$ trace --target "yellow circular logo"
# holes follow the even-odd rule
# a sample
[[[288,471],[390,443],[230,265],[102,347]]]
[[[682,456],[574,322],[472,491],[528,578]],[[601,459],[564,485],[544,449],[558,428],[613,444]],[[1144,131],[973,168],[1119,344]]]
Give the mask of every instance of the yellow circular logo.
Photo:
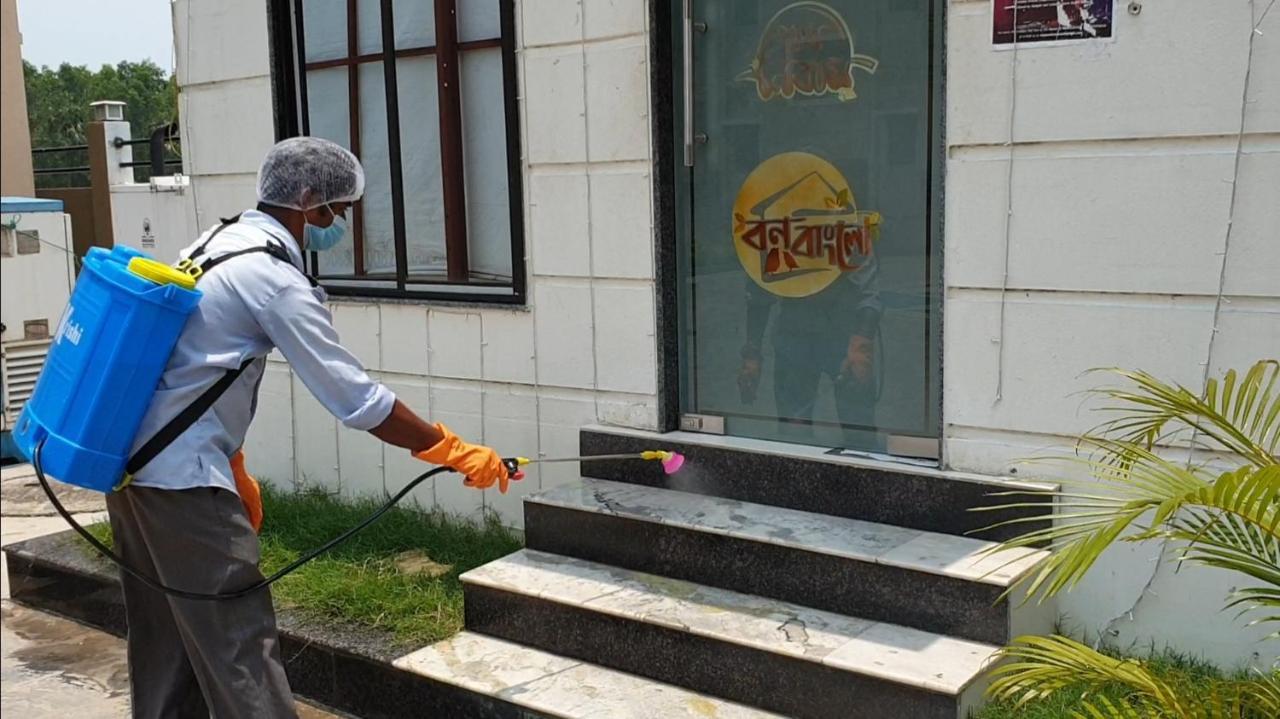
[[[879,213],[858,210],[851,186],[834,166],[818,156],[803,152],[788,152],[773,156],[760,164],[745,180],[734,202],[732,224],[735,249],[745,271],[759,286],[776,295],[792,298],[806,297],[822,291],[844,272],[856,271],[870,259],[881,221]]]

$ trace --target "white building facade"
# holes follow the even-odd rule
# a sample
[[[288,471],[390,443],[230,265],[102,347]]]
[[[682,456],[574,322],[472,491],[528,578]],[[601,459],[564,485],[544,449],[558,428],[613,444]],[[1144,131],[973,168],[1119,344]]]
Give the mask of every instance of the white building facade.
[[[453,2],[350,0],[175,0],[174,11],[184,162],[200,227],[253,206],[257,165],[274,140],[303,131],[332,138],[359,152],[369,171],[369,189],[351,238],[312,266],[330,289],[335,321],[344,342],[409,405],[467,438],[525,456],[576,455],[579,427],[600,423],[663,432],[696,425],[738,436],[937,461],[943,469],[1006,475],[1025,457],[1063,446],[1101,420],[1079,393],[1097,384],[1094,367],[1139,368],[1195,388],[1206,376],[1280,354],[1280,14],[1249,0],[1100,3],[1086,37],[1004,44],[987,0],[786,2],[782,0],[457,0]],[[1145,549],[1116,551],[1059,605],[1068,628],[1108,631],[1120,644],[1153,638],[1226,664],[1275,659],[1276,651],[1220,612],[1230,577],[1175,567]],[[391,492],[424,468],[408,456],[336,424],[280,360],[270,363],[247,456],[253,472],[276,481],[356,495]],[[571,465],[546,465],[503,496],[446,482],[419,491],[421,504],[470,516],[489,509],[519,527],[522,496],[575,478]]]

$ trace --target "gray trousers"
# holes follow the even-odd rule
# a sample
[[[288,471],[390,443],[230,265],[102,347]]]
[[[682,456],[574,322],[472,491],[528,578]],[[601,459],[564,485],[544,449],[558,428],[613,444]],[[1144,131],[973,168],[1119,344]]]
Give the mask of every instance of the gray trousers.
[[[125,572],[121,573],[128,628],[128,655],[133,716],[138,719],[207,718],[223,719],[297,717],[293,699],[281,659],[276,621],[269,590],[262,590],[238,599],[213,601],[178,599],[153,590]],[[107,504],[117,553],[132,567],[170,587],[202,593],[215,593],[239,589],[261,579],[259,543],[237,494],[219,487],[176,490],[130,487],[108,495]]]

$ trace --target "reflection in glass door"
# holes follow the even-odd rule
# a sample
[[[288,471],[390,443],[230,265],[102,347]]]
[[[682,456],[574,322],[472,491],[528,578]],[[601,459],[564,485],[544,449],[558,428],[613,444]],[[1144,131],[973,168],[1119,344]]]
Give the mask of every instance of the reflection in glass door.
[[[936,457],[939,423],[939,258],[936,153],[939,131],[937,92],[939,4],[933,0],[674,0],[678,185],[682,408],[685,416],[722,418],[728,434],[878,452]]]

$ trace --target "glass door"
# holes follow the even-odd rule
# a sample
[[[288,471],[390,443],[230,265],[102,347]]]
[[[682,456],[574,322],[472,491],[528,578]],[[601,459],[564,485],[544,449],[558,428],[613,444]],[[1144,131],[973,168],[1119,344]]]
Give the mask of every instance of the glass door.
[[[684,426],[760,438],[865,451],[936,457],[939,432],[940,257],[937,152],[939,137],[939,3],[932,0],[675,0],[673,10],[678,179],[681,367]]]

